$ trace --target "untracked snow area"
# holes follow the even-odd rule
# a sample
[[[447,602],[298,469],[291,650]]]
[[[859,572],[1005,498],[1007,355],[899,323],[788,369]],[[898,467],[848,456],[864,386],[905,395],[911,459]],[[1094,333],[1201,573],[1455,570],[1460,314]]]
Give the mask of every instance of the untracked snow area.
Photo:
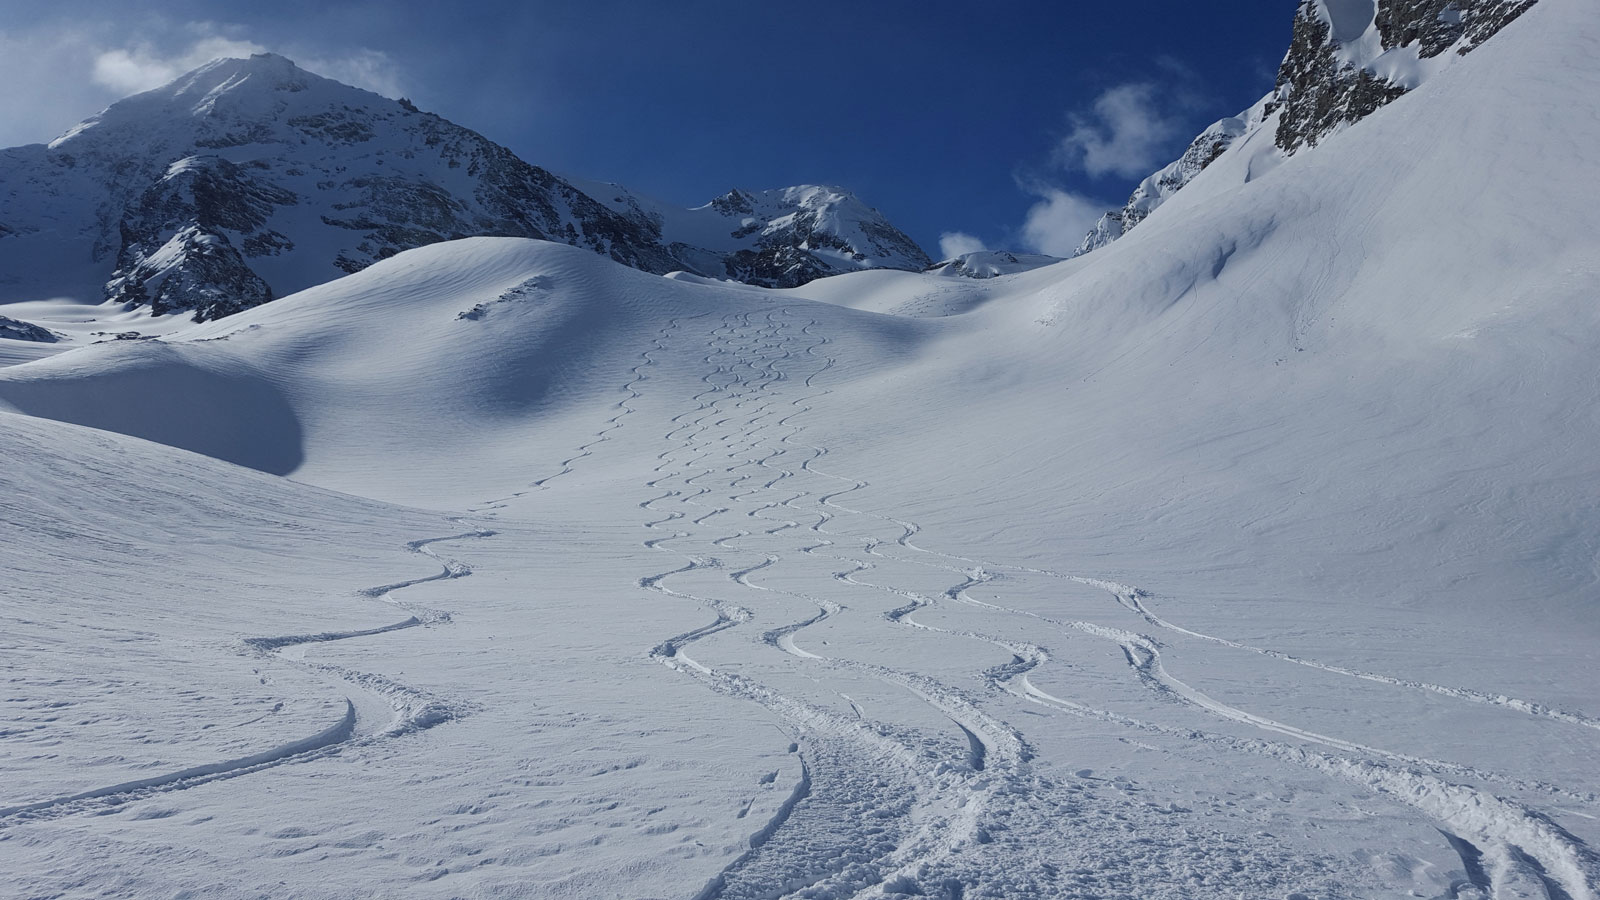
[[[90,345],[0,370],[0,563],[8,574],[0,606],[0,868],[17,897],[858,898],[1600,898],[1600,502],[1594,349],[1600,345],[1600,204],[1588,184],[1600,135],[1600,31],[1584,3],[1545,0],[1500,36],[1370,119],[1256,177],[1238,177],[1248,154],[1227,155],[1123,240],[1073,261],[982,280],[902,272],[858,272],[783,291],[642,273],[566,245],[488,237],[428,246],[256,309],[157,338]]]

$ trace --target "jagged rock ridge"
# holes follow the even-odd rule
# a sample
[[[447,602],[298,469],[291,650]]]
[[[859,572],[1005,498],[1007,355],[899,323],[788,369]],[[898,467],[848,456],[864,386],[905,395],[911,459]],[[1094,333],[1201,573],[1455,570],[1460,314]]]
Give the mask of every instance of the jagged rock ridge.
[[[1226,118],[1215,123],[1199,135],[1180,158],[1147,178],[1135,190],[1123,208],[1109,212],[1102,217],[1080,245],[1076,255],[1082,255],[1120,238],[1143,220],[1169,197],[1185,186],[1248,131],[1251,114],[1247,112],[1237,117]]]

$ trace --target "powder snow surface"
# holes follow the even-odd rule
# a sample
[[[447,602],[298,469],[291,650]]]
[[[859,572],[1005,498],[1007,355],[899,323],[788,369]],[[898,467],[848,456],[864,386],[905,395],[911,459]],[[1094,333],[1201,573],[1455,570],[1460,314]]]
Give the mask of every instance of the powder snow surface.
[[[1585,3],[1546,0],[1492,42],[1363,124],[1230,189],[1186,191],[1124,240],[1077,260],[987,279],[869,270],[780,291],[648,275],[562,244],[489,237],[429,246],[245,313],[148,340],[111,340],[0,370],[0,561],[8,574],[0,611],[0,867],[14,896],[379,897],[1596,898],[1600,893],[1599,443],[1600,209],[1591,167],[1600,138],[1600,31]]]

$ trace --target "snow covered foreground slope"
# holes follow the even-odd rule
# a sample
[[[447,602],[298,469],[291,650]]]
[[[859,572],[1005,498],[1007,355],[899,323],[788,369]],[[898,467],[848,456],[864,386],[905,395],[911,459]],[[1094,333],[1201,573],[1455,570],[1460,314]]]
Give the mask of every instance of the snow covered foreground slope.
[[[1229,191],[1183,193],[1126,239],[1072,263],[986,280],[868,271],[781,292],[654,278],[557,244],[482,239],[410,251],[350,278],[163,340],[94,346],[0,372],[0,402],[29,413],[132,432],[336,490],[446,510],[432,517],[49,422],[6,417],[7,495],[39,499],[6,513],[28,539],[4,544],[7,568],[37,574],[3,631],[33,661],[68,652],[72,674],[27,684],[39,716],[0,739],[19,792],[0,801],[0,861],[28,894],[169,893],[464,896],[1595,897],[1600,879],[1596,467],[1600,206],[1587,178],[1600,130],[1584,101],[1600,94],[1600,33],[1585,3],[1546,0],[1452,69],[1353,128]],[[191,702],[156,681],[136,711],[62,717],[50,703],[89,709],[166,669],[205,694]],[[198,779],[135,784],[209,766]]]

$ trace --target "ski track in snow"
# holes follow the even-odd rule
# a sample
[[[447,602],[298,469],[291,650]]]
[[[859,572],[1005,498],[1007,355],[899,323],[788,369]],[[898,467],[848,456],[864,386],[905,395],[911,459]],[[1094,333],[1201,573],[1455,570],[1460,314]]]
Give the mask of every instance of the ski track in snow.
[[[432,727],[468,713],[470,705],[407,686],[381,675],[307,660],[303,650],[308,645],[366,638],[406,629],[449,623],[450,614],[395,598],[394,593],[415,585],[468,576],[472,569],[457,560],[439,557],[430,546],[436,543],[492,537],[494,531],[474,527],[470,532],[408,542],[405,549],[431,558],[442,565],[440,574],[359,590],[356,595],[385,602],[411,613],[405,620],[369,629],[244,638],[243,652],[303,668],[341,690],[355,689],[355,694],[344,696],[345,712],[337,721],[313,735],[291,741],[242,757],[203,764],[156,776],[119,783],[59,797],[0,807],[0,832],[10,825],[75,814],[94,813],[159,794],[250,774],[275,766],[331,756],[349,745],[396,737]]]
[[[802,645],[803,631],[849,609],[833,599],[762,584],[786,559],[765,540],[789,532],[806,536],[793,552],[842,562],[832,581],[850,588],[887,593],[904,602],[882,616],[893,625],[990,643],[1012,658],[979,674],[995,694],[1138,730],[1287,762],[1355,783],[1413,808],[1432,820],[1461,856],[1475,888],[1496,898],[1527,896],[1592,900],[1600,866],[1593,851],[1541,813],[1446,776],[1592,802],[1593,796],[1439,760],[1398,753],[1289,725],[1216,700],[1167,672],[1156,638],[1093,622],[1061,620],[976,599],[968,591],[991,584],[1002,571],[1098,588],[1156,628],[1344,676],[1502,708],[1593,729],[1596,719],[1533,702],[1348,669],[1194,632],[1155,616],[1140,589],[1099,579],[926,550],[915,542],[918,524],[846,506],[840,499],[869,485],[816,467],[828,450],[798,440],[805,428],[793,422],[823,393],[813,382],[837,366],[811,321],[796,329],[789,308],[727,316],[711,334],[702,391],[690,398],[693,408],[675,415],[641,509],[652,516],[645,548],[677,556],[681,564],[639,578],[641,589],[704,608],[713,620],[657,643],[649,655],[714,690],[760,703],[791,729],[804,749],[803,778],[788,801],[752,838],[750,849],[715,878],[698,897],[875,896],[911,891],[959,897],[969,860],[984,853],[981,824],[1020,791],[1038,791],[1025,738],[964,692],[919,673],[820,654]],[[759,641],[803,664],[856,672],[899,687],[947,718],[961,739],[959,752],[929,767],[918,747],[892,728],[874,728],[853,699],[851,718],[785,696],[743,674],[700,662],[687,652],[698,642],[733,632],[758,617],[751,605],[671,587],[672,580],[712,571],[741,589],[767,593],[816,611],[806,618],[762,630]],[[1028,681],[1028,673],[1050,662],[1049,651],[1029,643],[971,631],[952,631],[920,623],[915,615],[945,601],[1001,616],[1020,616],[1118,644],[1138,682],[1163,699],[1189,706],[1216,718],[1326,749],[1317,751],[1281,741],[1171,728],[1050,695]],[[836,853],[836,866],[817,859],[822,831],[840,827],[837,809],[863,773],[912,787],[905,816],[920,823],[880,852]],[[869,580],[874,558],[946,569],[962,580],[937,597]],[[892,539],[830,531],[826,525],[841,513],[878,521],[899,531]],[[821,493],[783,486],[803,474],[832,480],[841,486]],[[747,563],[726,563],[717,552],[758,555]],[[839,553],[848,541],[857,541],[866,560]],[[792,383],[811,394],[786,400],[781,389]],[[801,382],[789,374],[799,363],[814,368]],[[885,547],[905,548],[912,556],[887,555]],[[838,845],[863,847],[855,838]]]
[[[1212,878],[1272,878],[1286,862],[1282,848],[1229,845],[1227,854],[1195,860],[1192,831],[1164,840],[1162,818],[1072,781],[1055,781],[1034,771],[1030,742],[1000,715],[1017,702],[1228,753],[1266,757],[1359,785],[1426,816],[1460,858],[1468,878],[1459,895],[1595,900],[1600,864],[1594,852],[1540,811],[1462,781],[1502,784],[1520,791],[1593,804],[1592,795],[1311,731],[1222,702],[1169,672],[1156,637],[1094,622],[1048,616],[972,596],[1003,591],[1005,578],[1037,578],[1095,588],[1155,629],[1335,675],[1497,708],[1588,730],[1600,730],[1600,719],[1532,701],[1337,666],[1188,629],[1158,616],[1143,590],[1115,582],[923,548],[917,523],[845,505],[844,498],[868,488],[868,482],[819,468],[829,449],[806,442],[802,417],[831,390],[819,383],[839,368],[817,323],[781,306],[725,315],[704,337],[702,387],[671,420],[640,502],[645,549],[672,557],[672,563],[635,579],[646,594],[706,614],[701,624],[657,641],[647,656],[716,692],[760,705],[792,738],[800,775],[783,800],[749,834],[746,848],[694,895],[701,900],[792,897],[864,898],[913,893],[955,899],[980,882],[996,896],[1026,897],[1052,890],[1058,875],[1043,837],[1059,832],[1064,816],[1107,831],[1132,816],[1162,853],[1191,852],[1184,865],[1216,868]],[[437,543],[489,538],[494,532],[457,519],[468,531],[409,542],[406,549],[437,561],[440,572],[359,591],[406,614],[401,620],[368,629],[248,638],[243,652],[301,668],[347,691],[344,716],[315,734],[254,754],[73,794],[0,808],[0,826],[96,810],[294,762],[329,757],[352,745],[402,736],[468,713],[470,705],[369,674],[305,658],[313,645],[375,638],[400,630],[448,625],[451,614],[397,597],[409,587],[471,575],[468,565],[435,553]],[[1045,692],[1028,678],[1053,660],[1044,646],[977,630],[941,628],[918,620],[927,610],[955,607],[1111,642],[1120,648],[1132,677],[1156,697],[1274,737],[1249,737],[1168,726]],[[895,605],[870,614],[888,628],[985,643],[1007,659],[973,674],[983,693],[974,693],[920,672],[827,653],[804,638],[808,630],[837,617],[860,617],[886,600]],[[877,682],[927,709],[949,726],[941,733],[878,720],[847,695],[848,713],[784,693],[739,669],[710,662],[730,640],[769,649],[775,666],[828,669]],[[490,514],[568,474],[601,449],[646,400],[652,365],[695,335],[685,319],[671,319],[641,352],[604,427],[526,489],[476,508]],[[954,583],[940,594],[894,584],[891,563],[946,572]],[[1311,858],[1293,864],[1308,891],[1338,897],[1339,874]],[[1151,896],[1184,896],[1183,888],[1139,879],[1164,877],[1159,855],[1124,888]],[[787,587],[799,562],[834,570],[805,591]],[[836,527],[841,516],[882,525],[889,536]],[[1116,854],[1115,843],[1086,847],[1085,854]],[[779,609],[796,614],[786,621],[766,622]]]

